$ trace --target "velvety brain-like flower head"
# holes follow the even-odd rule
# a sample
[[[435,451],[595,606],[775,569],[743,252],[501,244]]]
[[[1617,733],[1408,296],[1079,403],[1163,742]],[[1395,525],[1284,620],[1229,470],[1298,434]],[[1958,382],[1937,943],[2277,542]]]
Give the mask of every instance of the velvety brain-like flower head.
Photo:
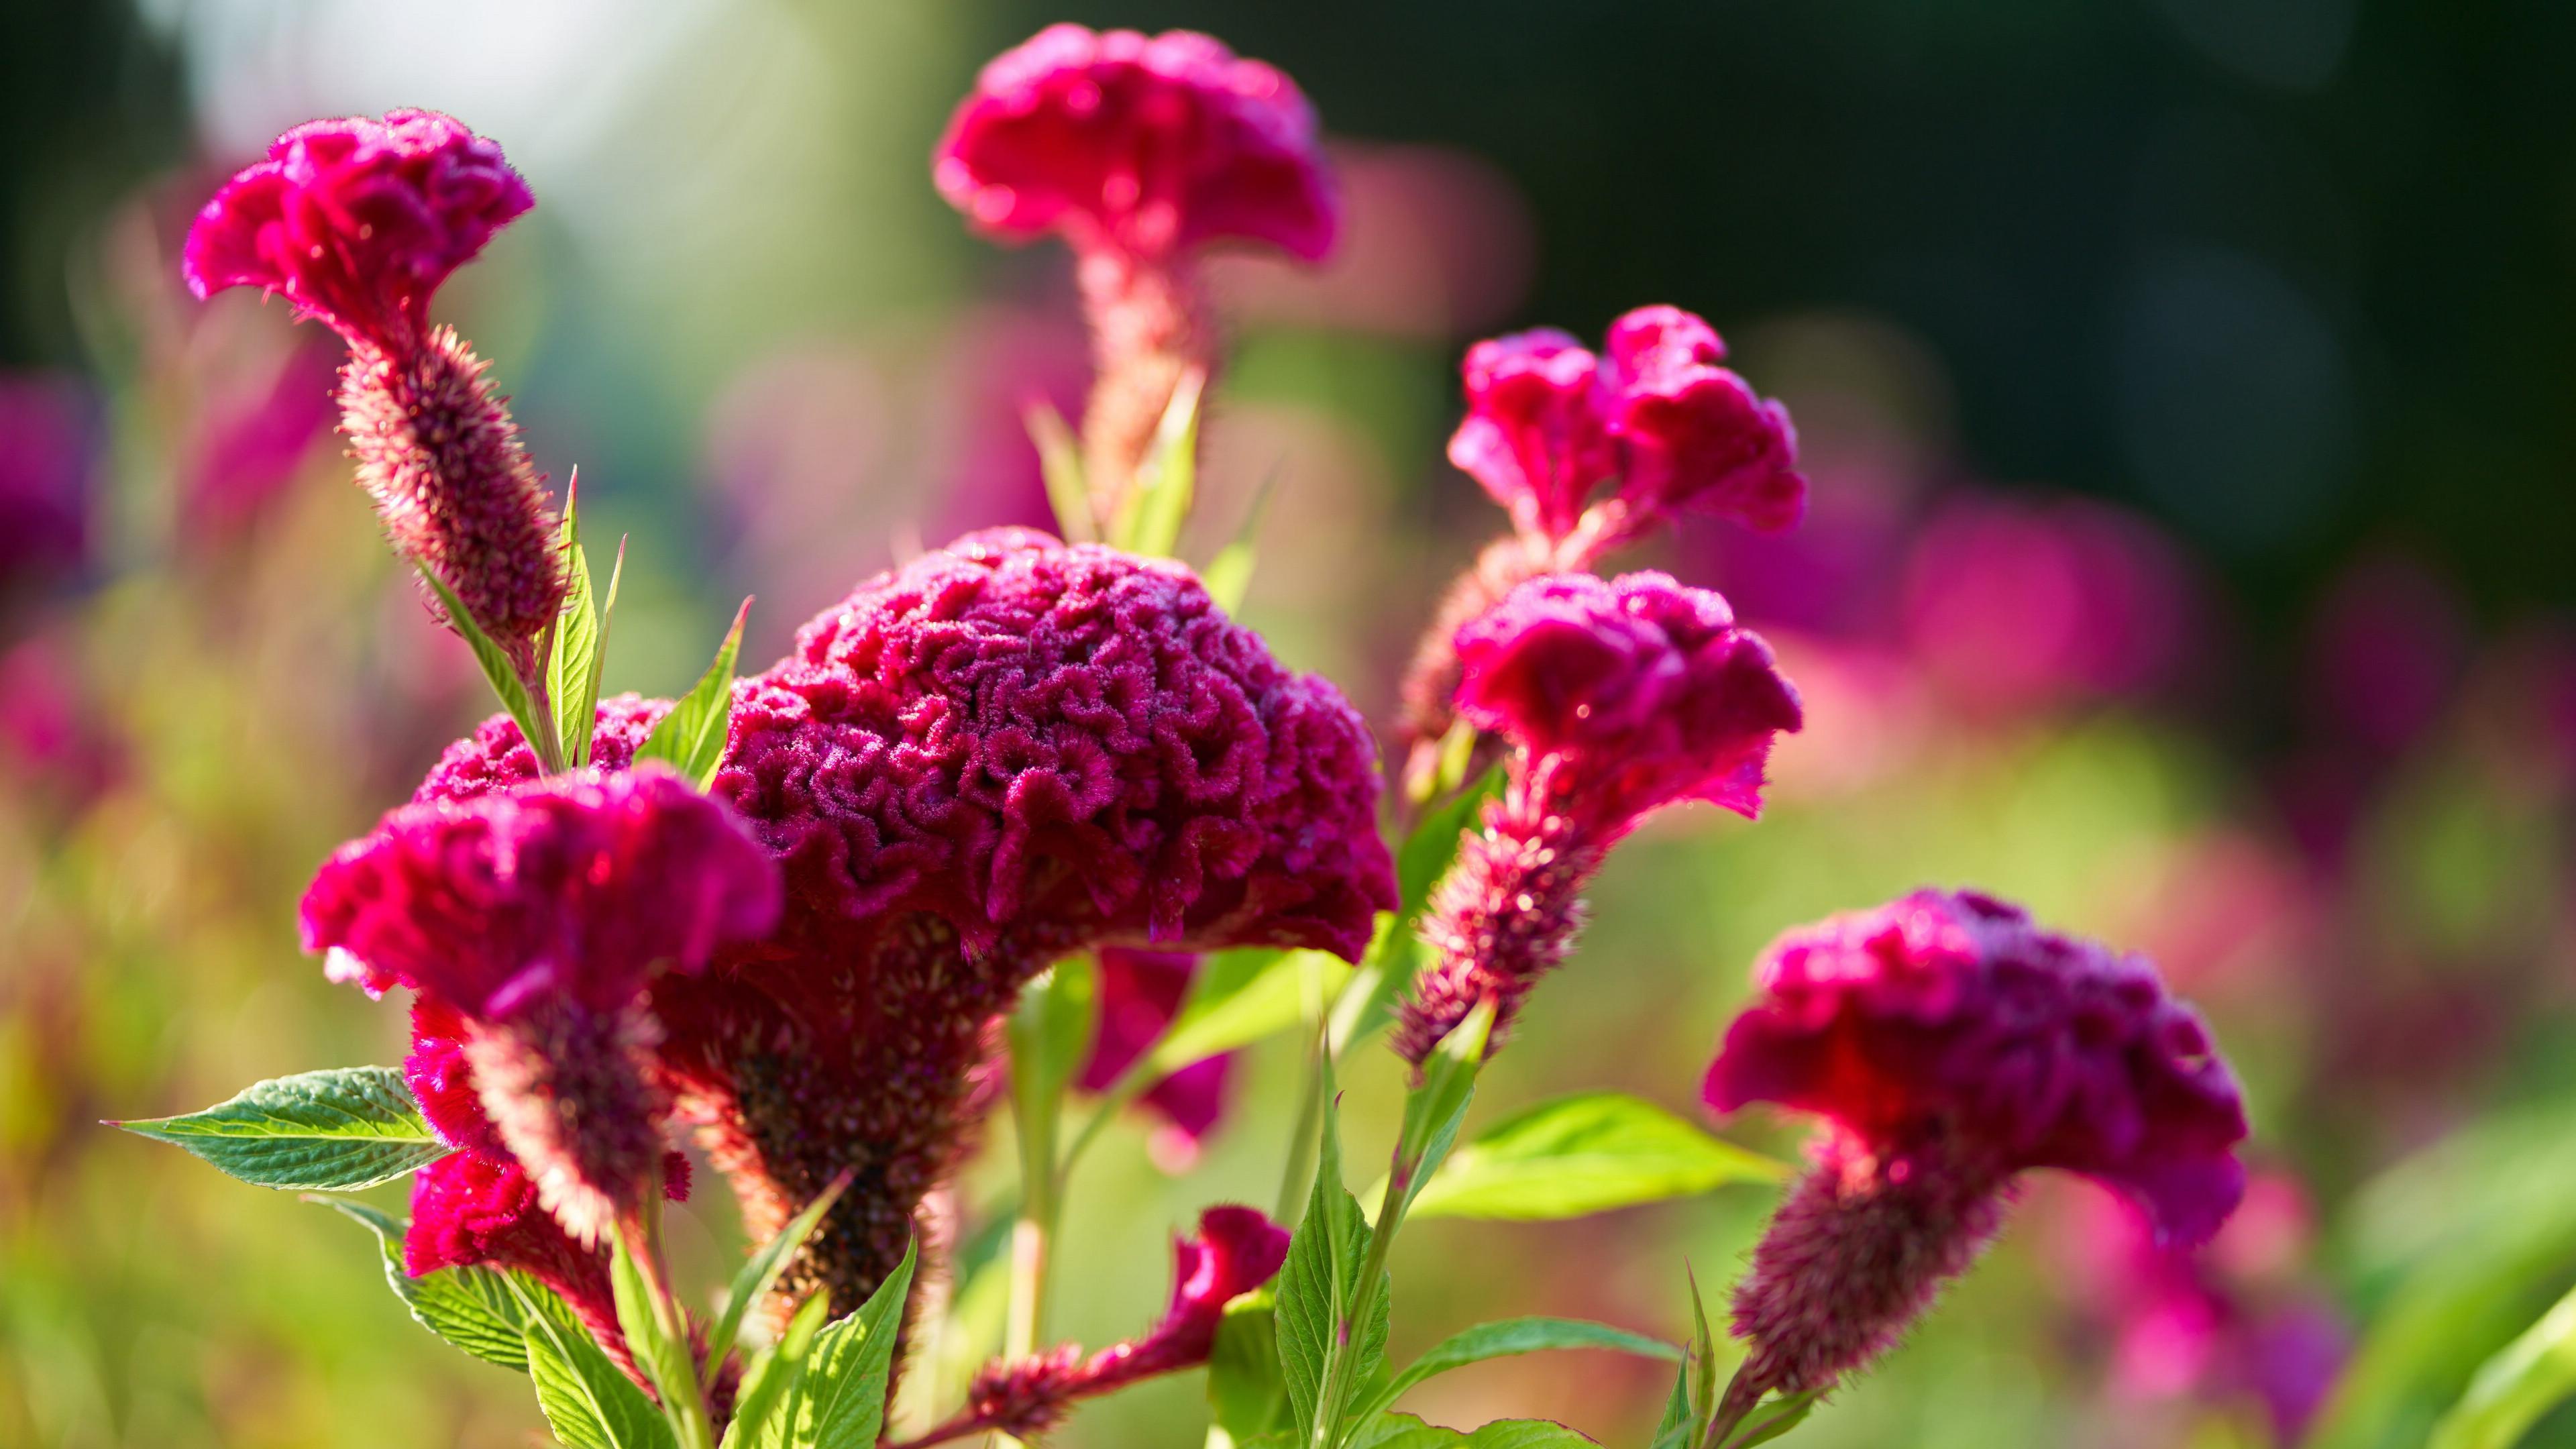
[[[1707,1101],[1721,1113],[1763,1101],[1821,1115],[1868,1142],[1892,1141],[1935,1121],[2005,1173],[2048,1166],[2088,1175],[2138,1202],[2168,1238],[2192,1243],[2207,1238],[2236,1206],[2245,1178],[2235,1150],[2248,1131],[2240,1090],[2195,1011],[2171,997],[2145,960],[2041,929],[2020,909],[1977,894],[1926,892],[1786,934],[1773,946],[1756,974],[1762,998],[1732,1024],[1706,1082]]]
[[[1375,830],[1373,748],[1362,722],[1327,682],[1281,668],[1257,636],[1228,620],[1184,568],[1022,530],[978,534],[868,583],[807,626],[787,660],[739,688],[732,748],[715,784],[785,863],[793,911],[831,917],[928,910],[972,942],[1015,919],[1060,918],[1097,943],[1317,946],[1350,955],[1364,947],[1374,911],[1393,904],[1389,858]]]
[[[1180,30],[1153,37],[1058,23],[988,64],[936,149],[934,176],[941,193],[988,231],[1020,238],[1061,230],[1080,248],[1107,247],[1141,259],[1162,259],[1209,241],[1232,238],[1266,242],[1309,260],[1322,258],[1333,242],[1338,217],[1311,107],[1293,82],[1271,66],[1237,56],[1213,38]]]
[[[1661,573],[1643,572],[1608,581],[1583,573],[1529,580],[1459,631],[1455,645],[1463,674],[1456,702],[1465,718],[1522,748],[1569,813],[1593,827],[1596,847],[1659,805],[1700,798],[1751,817],[1759,812],[1764,765],[1774,736],[1801,726],[1800,701],[1759,636],[1736,627],[1725,600],[1711,591],[1684,587]]]
[[[183,262],[186,280],[200,299],[233,285],[251,285],[288,298],[299,311],[329,323],[353,341],[399,351],[425,333],[430,298],[451,272],[478,253],[495,232],[534,204],[529,188],[504,160],[499,147],[448,116],[423,110],[395,110],[382,119],[358,117],[310,122],[280,135],[266,158],[236,174],[201,211],[188,236]]]

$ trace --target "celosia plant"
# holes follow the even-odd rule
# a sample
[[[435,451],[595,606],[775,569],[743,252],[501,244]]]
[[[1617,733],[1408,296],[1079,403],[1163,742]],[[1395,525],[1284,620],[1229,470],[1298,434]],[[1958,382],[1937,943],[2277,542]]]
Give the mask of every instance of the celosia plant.
[[[128,1124],[254,1182],[327,1194],[413,1177],[409,1221],[338,1201],[383,1236],[396,1290],[424,1327],[532,1380],[558,1440],[626,1449],[807,1448],[1043,1437],[1080,1404],[1154,1377],[1206,1370],[1214,1444],[1586,1444],[1563,1426],[1513,1422],[1467,1436],[1396,1416],[1402,1396],[1437,1372],[1499,1354],[1585,1346],[1683,1361],[1654,1449],[1723,1449],[1776,1437],[1890,1342],[1991,1237],[2018,1173],[2056,1166],[2121,1190],[2179,1240],[2207,1236],[2235,1203],[2242,1104],[2204,1029],[2139,962],[2043,932],[1981,895],[1923,895],[1784,940],[1708,1078],[1712,1106],[1771,1101],[1831,1124],[1734,1292],[1746,1363],[1721,1397],[1706,1329],[1688,1346],[1575,1319],[1472,1325],[1406,1368],[1386,1361],[1390,1246],[1411,1217],[1468,1210],[1559,1217],[1772,1176],[1775,1167],[1633,1098],[1594,1092],[1540,1105],[1453,1158],[1481,1074],[1577,939],[1588,882],[1645,817],[1695,800],[1756,817],[1773,742],[1805,722],[1797,689],[1718,593],[1654,572],[1599,578],[1594,564],[1684,512],[1784,529],[1805,501],[1787,414],[1730,371],[1715,331],[1677,307],[1631,311],[1596,353],[1553,331],[1480,342],[1466,354],[1467,413],[1448,450],[1513,522],[1433,621],[1408,679],[1407,830],[1391,840],[1370,727],[1330,682],[1288,670],[1223,604],[1172,552],[1193,496],[1198,408],[1221,354],[1195,265],[1207,245],[1247,241],[1315,260],[1333,244],[1337,211],[1312,112],[1291,81],[1203,36],[1052,28],[988,66],[939,145],[934,182],[982,231],[1072,245],[1098,370],[1079,440],[1049,413],[1032,420],[1063,535],[985,528],[859,583],[768,669],[736,679],[739,614],[706,675],[679,700],[600,695],[616,572],[598,594],[569,490],[557,514],[478,358],[428,316],[436,287],[534,199],[491,141],[425,111],[299,126],[220,190],[191,231],[185,273],[198,294],[256,285],[347,339],[339,398],[360,481],[504,704],[373,830],[324,861],[303,901],[304,938],[331,978],[411,998],[405,1063],[280,1078],[199,1114]],[[1160,1112],[1173,1171],[1222,1123],[1228,1054],[1289,1031],[1310,1043],[1276,1214],[1218,1204],[1179,1240],[1161,1321],[1097,1351],[1049,1340],[1047,1305],[1076,1164],[1130,1104]],[[1009,1324],[959,1398],[888,1415],[914,1347],[970,1328],[935,1283],[1001,1235]],[[720,1296],[674,1281],[659,1220],[704,1162],[739,1203],[747,1260]],[[1344,1187],[1335,1081],[1371,1066],[1403,1078],[1407,1108],[1373,1217]],[[1018,1190],[990,1202],[958,1171],[1007,1103]],[[1688,1173],[1617,1160],[1632,1137],[1693,1158]],[[1514,1153],[1521,1186],[1474,1180],[1473,1163]],[[1350,1050],[1390,1024],[1391,1056]]]

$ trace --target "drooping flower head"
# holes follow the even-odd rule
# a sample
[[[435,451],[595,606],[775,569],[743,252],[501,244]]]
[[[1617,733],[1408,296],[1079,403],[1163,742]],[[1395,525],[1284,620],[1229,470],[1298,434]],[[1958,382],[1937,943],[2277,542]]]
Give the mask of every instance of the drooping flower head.
[[[1312,109],[1292,80],[1266,63],[1240,58],[1212,37],[1179,30],[1152,37],[1128,29],[1099,32],[1065,22],[988,62],[936,149],[933,177],[942,194],[980,226],[998,235],[1028,239],[1056,230],[1082,249],[1111,248],[1141,259],[1161,259],[1208,242],[1233,238],[1272,244],[1306,260],[1321,259],[1334,240],[1337,213]]]
[[[1180,1012],[1199,969],[1199,956],[1114,946],[1097,952],[1097,1026],[1091,1048],[1072,1084],[1081,1091],[1108,1091],[1155,1045]],[[1162,1120],[1150,1146],[1156,1161],[1168,1170],[1181,1171],[1195,1158],[1200,1143],[1223,1115],[1234,1060],[1231,1053],[1191,1062],[1151,1085],[1137,1102]]]
[[[288,297],[299,312],[336,328],[351,345],[338,398],[359,481],[370,493],[394,547],[443,581],[528,682],[536,681],[537,642],[560,610],[566,584],[545,493],[482,361],[449,329],[429,326],[429,306],[437,287],[534,199],[494,143],[435,111],[396,110],[380,120],[364,117],[312,122],[283,134],[265,159],[234,175],[199,214],[186,244],[182,270],[197,297],[241,284]]]
[[[374,991],[401,984],[469,1025],[461,1040],[479,1104],[508,1152],[527,1168],[545,1204],[577,1238],[592,1241],[649,1190],[662,1159],[666,1094],[649,1059],[661,1028],[643,1008],[643,991],[655,972],[703,970],[718,945],[768,932],[780,908],[775,866],[725,810],[658,765],[606,777],[558,777],[472,800],[420,803],[392,811],[376,832],[336,852],[309,889],[302,907],[307,949],[330,952],[334,971]],[[442,1108],[443,1130],[464,1131],[434,1090],[423,1099]]]
[[[1761,1101],[1817,1115],[1830,1123],[1814,1169],[1783,1205],[1735,1296],[1736,1331],[1753,1343],[1739,1391],[1820,1389],[1883,1351],[1950,1277],[1967,1268],[1996,1227],[2011,1178],[2038,1167],[2081,1173],[2138,1204],[2168,1242],[2206,1241],[2238,1203],[2246,1179],[2235,1149],[2248,1132],[2240,1090],[2197,1014],[2170,996],[2145,960],[2038,928],[2024,911],[1982,895],[1926,891],[1783,935],[1756,969],[1760,998],[1731,1024],[1704,1086],[1707,1103],[1721,1114]]]
[[[1483,999],[1496,1003],[1496,1042],[1536,980],[1560,962],[1580,924],[1580,893],[1612,845],[1655,809],[1696,798],[1751,816],[1758,814],[1765,762],[1774,737],[1802,726],[1800,701],[1759,636],[1737,628],[1723,598],[1651,572],[1606,581],[1586,573],[1528,580],[1458,631],[1455,654],[1463,673],[1455,701],[1462,718],[1511,744],[1507,786],[1434,894],[1423,934],[1439,954],[1417,979],[1394,1041],[1398,1051],[1416,1064]]]
[[[324,321],[355,343],[395,353],[417,346],[426,335],[429,300],[451,272],[476,255],[499,229],[534,205],[534,197],[494,143],[438,112],[403,109],[378,119],[364,116],[309,122],[279,136],[265,159],[235,174],[200,211],[186,242],[182,272],[198,298],[243,284],[288,298],[300,313]]]

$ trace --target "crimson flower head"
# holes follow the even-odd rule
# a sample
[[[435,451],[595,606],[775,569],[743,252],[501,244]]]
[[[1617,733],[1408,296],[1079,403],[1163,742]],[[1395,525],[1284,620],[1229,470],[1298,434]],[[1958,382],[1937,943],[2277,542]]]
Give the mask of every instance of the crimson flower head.
[[[1470,348],[1461,370],[1469,409],[1449,444],[1449,457],[1512,514],[1516,530],[1532,544],[1576,549],[1565,564],[1584,564],[1612,542],[1679,512],[1714,514],[1766,532],[1789,528],[1803,516],[1806,482],[1796,468],[1796,433],[1782,405],[1759,397],[1739,375],[1724,367],[1725,345],[1704,319],[1676,307],[1657,305],[1632,310],[1612,324],[1601,355],[1561,331],[1544,329],[1483,341]],[[1612,481],[1620,516],[1599,521],[1585,539],[1585,513],[1595,491]]]
[[[1783,935],[1756,970],[1760,996],[1730,1027],[1704,1086],[1708,1105],[1722,1113],[1762,1101],[1821,1116],[1830,1124],[1812,1173],[1784,1201],[1735,1296],[1735,1330],[1753,1343],[1738,1391],[1820,1389],[1883,1352],[1947,1279],[1968,1268],[1995,1230],[2014,1175],[2050,1167],[2090,1177],[2139,1205],[2166,1242],[2204,1242],[2238,1205],[2246,1176],[2235,1150],[2248,1133],[2240,1089],[2197,1014],[2170,996],[2145,960],[2038,928],[2023,910],[1979,894],[1926,891]]]
[[[933,175],[942,195],[989,232],[1021,239],[1062,231],[1079,250],[1108,249],[1153,262],[1222,238],[1265,242],[1312,261],[1328,253],[1336,234],[1337,210],[1311,107],[1293,81],[1268,64],[1238,57],[1212,37],[1179,30],[1152,37],[1128,30],[1100,31],[1059,23],[988,63],[936,149]]]
[[[375,991],[400,983],[420,995],[425,1036],[410,1071],[425,1107],[450,1141],[491,1154],[496,1144],[532,1178],[541,1201],[575,1238],[590,1243],[651,1190],[664,1157],[668,1094],[649,1056],[662,1031],[641,998],[656,972],[702,970],[718,945],[766,933],[780,910],[776,867],[724,810],[660,766],[618,774],[556,777],[468,800],[431,801],[394,810],[375,833],[336,852],[307,891],[302,910],[307,949],[330,952],[334,971]]]
[[[201,299],[230,286],[249,285],[287,297],[300,313],[323,320],[355,342],[399,353],[425,335],[430,298],[451,272],[478,253],[496,231],[534,205],[532,194],[495,145],[447,115],[425,110],[395,110],[385,116],[319,120],[288,130],[273,143],[267,157],[236,174],[199,213],[187,237],[182,268],[190,288]]]
[[[1455,642],[1462,675],[1456,703],[1468,721],[1501,735],[1528,755],[1527,774],[1588,828],[1589,844],[1604,847],[1646,813],[1665,804],[1700,798],[1750,817],[1758,815],[1764,768],[1774,737],[1802,726],[1801,704],[1760,636],[1737,627],[1726,601],[1714,592],[1682,586],[1661,573],[1641,572],[1606,581],[1587,573],[1546,576],[1524,583],[1460,631]]]

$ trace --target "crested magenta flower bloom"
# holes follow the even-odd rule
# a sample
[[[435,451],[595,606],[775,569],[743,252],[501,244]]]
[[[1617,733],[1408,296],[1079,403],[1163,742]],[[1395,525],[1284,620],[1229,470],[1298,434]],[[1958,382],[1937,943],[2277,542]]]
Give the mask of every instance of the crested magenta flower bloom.
[[[861,1302],[901,1258],[921,1207],[971,1139],[975,1079],[986,1066],[992,1027],[1026,980],[1064,954],[1111,945],[1206,950],[1253,945],[1313,946],[1356,958],[1394,894],[1390,860],[1375,828],[1376,774],[1367,728],[1328,683],[1280,667],[1255,635],[1226,619],[1186,569],[1018,529],[977,534],[870,581],[807,625],[785,661],[738,685],[730,746],[714,785],[784,868],[786,911],[769,937],[727,950],[704,975],[665,973],[650,984],[651,1012],[667,1033],[653,1056],[763,1238],[849,1166],[863,1169],[784,1278],[779,1307],[824,1283],[838,1302]],[[536,770],[513,726],[498,721],[448,753],[422,794],[491,791]],[[631,699],[603,703],[594,761],[619,767],[662,707]]]
[[[2235,1149],[2248,1132],[2240,1090],[2196,1013],[2170,996],[2145,960],[2039,929],[2023,911],[1979,894],[1926,892],[1785,934],[1756,970],[1761,997],[1732,1023],[1706,1081],[1706,1101],[1720,1114],[1765,1101],[1825,1119],[1814,1170],[1789,1192],[1735,1294],[1735,1331],[1752,1345],[1728,1402],[1746,1409],[1766,1391],[1820,1391],[1882,1354],[1950,1278],[1967,1269],[1998,1227],[2013,1177],[2039,1167],[2081,1173],[2137,1204],[2166,1241],[2204,1242],[2238,1204],[2246,1178]]]
[[[1114,947],[1097,952],[1098,1023],[1091,1049],[1072,1085],[1089,1092],[1107,1091],[1155,1044],[1177,1016],[1197,974],[1199,958],[1187,954]],[[1150,1146],[1155,1160],[1172,1172],[1185,1169],[1224,1112],[1233,1062],[1230,1052],[1188,1064],[1151,1085],[1137,1102],[1162,1120]]]
[[[1496,1002],[1496,1040],[1535,981],[1560,961],[1579,925],[1579,893],[1611,846],[1654,809],[1696,798],[1755,817],[1771,741],[1803,724],[1799,700],[1759,636],[1736,627],[1724,599],[1653,572],[1608,581],[1576,573],[1531,579],[1460,630],[1455,651],[1464,671],[1456,702],[1464,717],[1513,746],[1507,787],[1436,893],[1423,932],[1439,955],[1418,979],[1397,1036],[1397,1050],[1417,1063],[1482,999]]]
[[[970,1387],[967,1406],[956,1416],[906,1446],[910,1449],[979,1433],[1000,1432],[1026,1439],[1054,1427],[1075,1403],[1154,1376],[1196,1367],[1208,1361],[1228,1302],[1269,1282],[1285,1261],[1291,1235],[1254,1208],[1226,1205],[1205,1210],[1195,1236],[1175,1239],[1174,1291],[1163,1318],[1150,1332],[1084,1357],[1070,1347],[1026,1360],[993,1363],[982,1371]]]
[[[1214,355],[1193,253],[1209,243],[1237,240],[1275,246],[1307,261],[1322,259],[1336,239],[1338,212],[1313,113],[1295,83],[1269,65],[1238,57],[1213,38],[1179,30],[1154,37],[1059,23],[987,64],[934,153],[934,180],[943,195],[988,233],[1021,240],[1057,232],[1076,250],[1099,372],[1085,424],[1086,462],[1097,505],[1114,504],[1185,375],[1210,371]]]
[[[1413,751],[1407,778],[1419,789],[1456,717],[1451,709],[1461,673],[1452,645],[1461,628],[1529,579],[1548,572],[1584,572],[1614,550],[1687,513],[1722,517],[1766,533],[1792,527],[1804,514],[1807,484],[1797,467],[1795,432],[1782,405],[1758,397],[1741,377],[1722,366],[1727,352],[1717,333],[1695,314],[1662,305],[1637,308],[1612,323],[1603,353],[1595,355],[1567,333],[1545,328],[1480,342],[1469,349],[1461,369],[1468,409],[1449,443],[1449,457],[1511,514],[1515,533],[1491,546],[1452,587],[1409,667],[1402,690]]]
[[[491,1131],[532,1177],[542,1202],[576,1239],[593,1243],[650,1191],[663,1158],[667,1093],[649,1056],[661,1030],[643,1006],[644,988],[657,971],[702,971],[718,945],[767,933],[780,909],[776,867],[725,810],[656,765],[614,776],[551,779],[470,801],[421,803],[393,811],[374,834],[342,848],[321,870],[302,903],[306,945],[373,992],[403,984],[465,1024],[460,1048]],[[429,1091],[449,1130],[463,1130],[438,1089]]]
[[[523,679],[535,680],[537,641],[556,616],[566,589],[548,505],[511,418],[485,376],[485,367],[450,329],[431,329],[428,312],[437,287],[534,200],[495,144],[440,113],[398,109],[380,120],[361,117],[311,122],[281,135],[266,158],[234,175],[199,214],[188,236],[182,270],[198,298],[242,284],[287,297],[299,313],[333,326],[350,344],[338,400],[358,471],[396,548],[436,574],[511,658]]]

